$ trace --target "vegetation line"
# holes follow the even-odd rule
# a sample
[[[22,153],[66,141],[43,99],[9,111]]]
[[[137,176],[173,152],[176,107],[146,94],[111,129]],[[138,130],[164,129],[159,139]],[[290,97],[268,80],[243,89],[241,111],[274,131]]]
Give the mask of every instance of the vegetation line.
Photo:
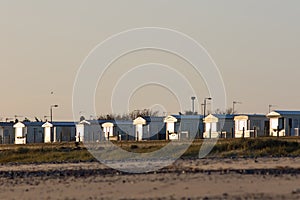
[[[9,163],[50,163],[73,162],[86,162],[97,161],[84,146],[83,144],[67,143],[56,143],[52,144],[10,145],[0,145],[0,164]],[[219,139],[217,143],[209,155],[209,157],[254,157],[277,156],[300,156],[300,138],[248,138],[246,139]],[[153,152],[165,146],[168,142],[166,141],[147,141],[143,142],[127,141],[119,141],[114,144],[128,151],[140,153]],[[203,140],[195,140],[185,153],[182,156],[182,158],[190,158],[194,159],[198,158],[198,154]]]

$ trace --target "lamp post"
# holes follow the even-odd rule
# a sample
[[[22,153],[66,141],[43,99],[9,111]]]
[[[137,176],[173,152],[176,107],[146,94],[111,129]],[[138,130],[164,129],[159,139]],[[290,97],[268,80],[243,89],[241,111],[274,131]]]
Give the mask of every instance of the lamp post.
[[[233,101],[232,114],[235,114],[235,104],[241,104],[243,102]]]
[[[212,98],[210,97],[206,98],[204,98],[204,112],[203,110],[204,117],[203,115],[204,119],[206,115],[206,104],[207,100],[212,100]]]
[[[57,106],[59,105],[51,105],[50,108],[50,119],[52,124],[53,118],[53,113],[52,109],[55,108],[59,107]]]
[[[197,97],[192,96],[191,98],[192,102],[192,112],[194,115],[195,109],[194,110],[195,106],[194,108],[194,102],[196,98]]]
[[[271,111],[272,107],[276,107],[278,105],[274,105],[270,104],[268,105],[269,109],[269,114]]]

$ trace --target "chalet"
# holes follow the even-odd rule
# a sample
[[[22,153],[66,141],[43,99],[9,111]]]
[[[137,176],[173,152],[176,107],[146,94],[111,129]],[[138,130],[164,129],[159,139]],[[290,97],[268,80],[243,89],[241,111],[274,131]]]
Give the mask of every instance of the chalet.
[[[162,139],[164,134],[165,134],[165,129],[164,118],[162,117],[139,117],[134,120],[133,119],[134,131],[136,140],[140,141],[143,140],[155,140]]]
[[[208,115],[208,116],[204,118],[205,130],[203,136],[205,138],[218,138],[220,136],[220,132],[217,128],[217,125],[219,121],[219,119],[211,114]]]
[[[192,139],[196,137],[201,137],[202,132],[203,128],[203,116],[201,115],[170,115],[165,118],[164,121],[166,124],[166,140],[175,140],[188,139]]]
[[[203,135],[204,138],[215,138],[219,137],[228,138],[232,138],[232,132],[234,124],[234,115],[226,114],[217,114],[213,115],[211,114],[206,117],[205,118],[203,121],[205,125],[205,131]]]
[[[85,135],[88,135],[89,130],[91,123],[91,122],[84,120],[80,121],[77,125],[76,123],[76,141],[79,142],[84,142],[85,140]]]
[[[21,122],[17,122],[17,123],[13,125],[13,127],[15,130],[15,144],[26,144],[26,137],[27,131],[25,125]]]
[[[254,137],[265,136],[266,134],[266,128],[265,128],[268,121],[267,117],[265,115],[255,114],[245,114],[241,115],[238,115],[234,117],[234,122],[235,124],[234,129],[234,133],[236,138],[249,137]]]
[[[270,120],[269,130],[270,136],[299,136],[299,129],[300,115],[300,111],[293,111],[279,110],[275,110],[267,115],[267,116]]]

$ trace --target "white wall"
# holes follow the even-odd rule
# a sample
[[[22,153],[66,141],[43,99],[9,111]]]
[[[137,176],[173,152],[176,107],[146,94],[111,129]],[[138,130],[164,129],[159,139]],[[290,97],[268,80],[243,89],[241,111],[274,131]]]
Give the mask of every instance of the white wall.
[[[84,142],[84,124],[76,124],[76,141],[79,142]]]
[[[205,123],[205,131],[203,137],[206,138],[216,138],[220,135],[219,134],[217,130],[217,122],[212,122],[214,123]]]
[[[103,127],[103,131],[106,139],[107,137],[108,139],[108,133],[111,138],[113,135],[113,127]]]
[[[166,123],[167,127],[167,132],[170,133],[174,133],[175,131],[174,132],[175,128],[174,129],[175,125],[174,122],[168,122]]]
[[[278,125],[279,125],[278,120],[278,118],[271,118],[270,121],[270,128],[273,129],[277,129]]]
[[[51,141],[51,127],[45,127],[44,130],[44,143],[50,143]]]
[[[139,142],[140,141],[143,139],[143,125],[141,124],[137,124],[136,127],[136,138]]]
[[[25,131],[23,127],[16,127],[15,130],[15,144],[26,144],[26,139],[24,131]]]
[[[244,119],[246,120],[236,120],[235,123],[235,130],[239,132],[239,131],[243,131],[243,127],[245,131],[248,130],[248,124],[247,126],[248,122],[247,121],[249,120]]]

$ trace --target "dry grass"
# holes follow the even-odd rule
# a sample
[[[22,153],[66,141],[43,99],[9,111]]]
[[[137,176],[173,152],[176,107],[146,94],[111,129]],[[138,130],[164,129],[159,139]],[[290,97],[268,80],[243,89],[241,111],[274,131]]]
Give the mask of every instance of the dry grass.
[[[82,145],[84,144],[75,145],[75,143],[56,143],[52,144],[39,144],[17,145],[0,145],[0,163],[32,163],[67,162],[95,161],[95,160],[88,150]],[[248,139],[220,139],[214,147],[209,156],[212,157],[238,157],[242,156],[251,157],[274,156],[300,156],[300,138],[250,138]],[[141,142],[129,141],[124,141],[120,142],[113,142],[118,146],[127,151],[139,153],[153,152],[165,146],[169,142],[163,141],[145,141]],[[195,140],[182,157],[197,158],[199,153],[199,150],[202,144],[203,140]]]

